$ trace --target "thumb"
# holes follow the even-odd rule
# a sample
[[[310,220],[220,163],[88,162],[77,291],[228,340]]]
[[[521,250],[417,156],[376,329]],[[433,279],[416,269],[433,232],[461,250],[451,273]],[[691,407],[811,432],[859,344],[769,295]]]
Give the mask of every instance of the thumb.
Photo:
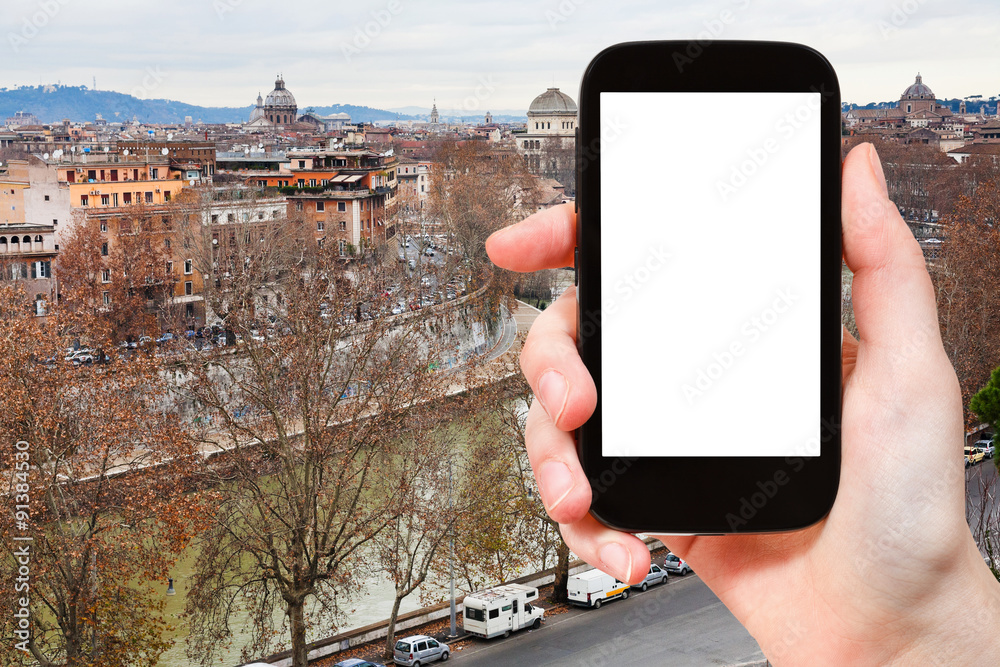
[[[903,344],[940,346],[935,295],[921,249],[895,206],[888,198],[886,184],[879,157],[873,145],[866,143],[853,148],[844,161],[842,206],[844,259],[854,274],[852,291],[855,316],[860,338],[865,345],[896,346]]]

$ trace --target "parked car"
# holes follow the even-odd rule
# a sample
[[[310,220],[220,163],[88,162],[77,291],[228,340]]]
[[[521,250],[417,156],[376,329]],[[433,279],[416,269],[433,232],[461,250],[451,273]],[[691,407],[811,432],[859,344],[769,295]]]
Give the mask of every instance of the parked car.
[[[159,345],[174,341],[174,334],[170,332],[164,332],[154,341]]]
[[[335,664],[334,667],[386,667],[380,663],[376,663],[356,658],[349,658]]]
[[[88,348],[81,348],[79,349],[70,351],[64,358],[65,361],[74,362],[85,357],[91,357],[91,362],[94,354],[94,351]]]
[[[683,576],[693,571],[688,564],[684,560],[672,553],[668,553],[664,562],[664,568],[669,572],[679,574]]]
[[[982,439],[974,443],[973,446],[978,449],[983,453],[985,458],[993,458],[995,450],[993,439],[990,439]]]
[[[649,571],[644,579],[640,584],[631,586],[634,588],[638,588],[645,592],[649,586],[664,583],[668,580],[668,572],[654,563],[650,565]]]
[[[447,661],[450,656],[450,649],[448,645],[425,635],[412,635],[399,640],[395,645],[393,653],[393,660],[395,664],[410,667],[421,665],[438,660]]]
[[[971,465],[977,464],[985,458],[983,452],[976,448],[971,446],[966,446],[964,449],[966,455],[969,459]]]
[[[629,585],[608,574],[596,569],[570,575],[567,582],[567,595],[569,603],[599,609],[603,603],[617,599],[627,599],[629,594]]]

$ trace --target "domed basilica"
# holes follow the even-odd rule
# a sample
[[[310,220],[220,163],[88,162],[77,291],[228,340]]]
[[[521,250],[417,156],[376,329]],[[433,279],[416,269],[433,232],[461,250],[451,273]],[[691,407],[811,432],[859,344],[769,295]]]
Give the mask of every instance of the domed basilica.
[[[293,94],[285,88],[284,78],[280,74],[276,80],[274,90],[264,99],[258,94],[256,108],[252,111],[248,125],[252,126],[275,125],[288,125],[293,124],[298,120],[297,103]]]
[[[575,193],[574,157],[576,124],[578,108],[574,100],[556,87],[548,89],[533,100],[527,112],[528,121],[525,133],[516,135],[517,148],[524,157],[529,170],[536,175],[556,179],[566,187],[566,193]]]

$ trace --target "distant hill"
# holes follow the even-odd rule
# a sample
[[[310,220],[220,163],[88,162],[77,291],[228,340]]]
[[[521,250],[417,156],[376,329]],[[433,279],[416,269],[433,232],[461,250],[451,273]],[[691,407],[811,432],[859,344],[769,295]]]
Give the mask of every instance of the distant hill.
[[[110,123],[130,121],[134,118],[144,123],[163,124],[183,123],[187,115],[195,121],[212,124],[246,122],[254,107],[202,107],[164,99],[149,100],[111,91],[96,91],[83,86],[47,86],[25,86],[12,89],[0,88],[0,123],[20,110],[32,113],[43,123],[56,123],[66,118],[76,122],[94,121],[98,113]],[[356,122],[397,119],[410,120],[412,117],[370,107],[351,105],[300,107],[300,113],[310,108],[321,114],[348,113]]]

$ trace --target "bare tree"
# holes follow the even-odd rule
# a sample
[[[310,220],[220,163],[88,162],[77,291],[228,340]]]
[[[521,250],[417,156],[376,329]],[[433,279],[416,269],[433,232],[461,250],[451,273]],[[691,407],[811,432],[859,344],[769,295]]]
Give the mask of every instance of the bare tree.
[[[227,321],[280,317],[272,333],[248,338],[237,348],[190,354],[184,365],[190,377],[182,389],[217,426],[216,443],[232,450],[205,472],[222,496],[212,526],[202,537],[202,547],[187,605],[192,619],[189,657],[209,665],[220,642],[232,635],[229,619],[236,608],[246,608],[252,621],[245,657],[264,652],[278,641],[273,620],[274,610],[284,611],[295,666],[306,666],[308,625],[321,619],[325,630],[338,622],[341,602],[357,587],[365,571],[362,557],[378,535],[412,507],[406,501],[420,466],[400,475],[396,448],[419,406],[442,395],[447,378],[430,370],[446,351],[436,339],[437,315],[430,309],[389,316],[381,265],[356,263],[348,267],[327,248],[307,254],[294,277],[282,283],[283,307],[271,312],[244,299],[231,301]]]
[[[169,626],[163,615],[162,591],[170,568],[202,522],[200,495],[188,493],[193,444],[176,419],[162,410],[166,397],[162,359],[140,352],[123,355],[97,352],[76,364],[61,358],[72,339],[98,350],[113,350],[115,329],[65,292],[62,306],[52,308],[44,322],[29,312],[15,286],[0,285],[0,315],[5,334],[0,341],[0,369],[6,382],[0,417],[0,465],[8,474],[11,505],[0,516],[4,642],[0,651],[4,664],[103,666],[153,665],[169,644],[162,634]]]

